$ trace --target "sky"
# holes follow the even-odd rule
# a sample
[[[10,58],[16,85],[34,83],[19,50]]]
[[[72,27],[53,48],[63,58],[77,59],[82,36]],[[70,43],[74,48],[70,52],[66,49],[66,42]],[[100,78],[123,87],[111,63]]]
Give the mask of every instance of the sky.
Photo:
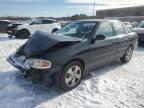
[[[93,15],[93,5],[95,1],[95,11],[97,10],[113,8],[129,7],[133,6],[144,5],[144,0],[0,0],[0,16],[28,16],[32,17],[47,16],[55,17],[70,16],[76,14],[82,14]]]

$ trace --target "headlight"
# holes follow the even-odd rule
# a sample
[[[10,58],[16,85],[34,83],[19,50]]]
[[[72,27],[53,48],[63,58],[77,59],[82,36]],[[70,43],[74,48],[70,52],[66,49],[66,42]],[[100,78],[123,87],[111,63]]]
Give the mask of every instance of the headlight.
[[[51,63],[52,65],[51,61],[39,59],[29,58],[31,59],[27,59],[25,62],[25,64],[26,68],[30,68],[41,69],[47,69],[51,68]]]

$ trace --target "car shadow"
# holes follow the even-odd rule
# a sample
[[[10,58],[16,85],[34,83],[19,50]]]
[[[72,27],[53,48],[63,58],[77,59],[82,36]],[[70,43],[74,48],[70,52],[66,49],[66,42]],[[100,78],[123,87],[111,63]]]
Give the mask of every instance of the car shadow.
[[[6,99],[12,100],[11,101],[11,103],[8,103],[13,105],[13,103],[12,102],[25,97],[30,100],[25,100],[26,101],[25,105],[27,105],[27,101],[29,101],[30,107],[31,108],[32,108],[44,102],[52,100],[52,99],[57,97],[67,92],[64,92],[53,85],[52,85],[48,87],[45,86],[40,84],[33,84],[31,80],[25,79],[22,75],[20,71],[11,71],[9,72],[0,72],[0,80],[1,78],[0,87],[0,105],[2,101],[7,101]],[[17,108],[17,105],[16,106]]]
[[[0,101],[6,101],[7,98],[12,100],[14,100],[10,102],[12,102],[16,100],[26,97],[30,100],[25,100],[23,104],[24,104],[25,102],[26,106],[28,101],[30,108],[35,107],[41,104],[52,100],[53,99],[65,94],[66,92],[63,91],[59,89],[54,85],[49,86],[47,87],[41,84],[33,84],[31,80],[27,79],[26,79],[22,76],[21,72],[17,70],[17,71],[4,72],[0,72],[0,79],[2,79],[2,81],[0,83]],[[116,68],[121,65],[123,65],[119,62],[115,61],[111,63],[97,68],[85,77],[84,78],[82,82],[86,82],[84,81],[91,79],[93,77],[98,77],[106,73],[106,72],[110,72],[107,70],[112,70]],[[83,84],[83,83],[79,86],[81,87]],[[14,103],[10,103],[12,104]],[[16,98],[13,98],[14,97]]]
[[[5,99],[3,101],[6,99],[8,98],[13,100],[17,99],[15,100],[25,97],[30,98],[29,100],[25,100],[26,102],[29,101],[28,103],[30,104],[30,108],[35,107],[41,104],[52,100],[53,99],[65,94],[66,92],[63,91],[59,89],[54,85],[49,86],[47,87],[41,84],[33,84],[31,80],[27,79],[25,79],[22,75],[20,71],[13,71],[9,72],[0,72],[0,79],[3,79],[0,83],[0,101],[2,101],[1,99]],[[84,81],[91,79],[93,77],[98,77],[110,71],[107,70],[113,70],[123,64],[117,61],[115,61],[111,63],[97,68],[85,77],[84,78],[82,82],[86,82]],[[3,95],[1,91],[5,91]],[[79,87],[80,87],[84,84],[82,83]],[[26,105],[28,104],[26,103],[25,103]],[[15,97],[14,99],[12,98]],[[7,90],[8,88],[8,92]]]
[[[1,35],[0,37],[0,41],[5,41],[18,40],[27,40],[27,38],[22,38],[10,37],[6,36],[8,37],[4,36],[2,37]]]
[[[0,36],[0,41],[8,41],[16,39],[15,37],[11,37],[11,38],[7,36]]]

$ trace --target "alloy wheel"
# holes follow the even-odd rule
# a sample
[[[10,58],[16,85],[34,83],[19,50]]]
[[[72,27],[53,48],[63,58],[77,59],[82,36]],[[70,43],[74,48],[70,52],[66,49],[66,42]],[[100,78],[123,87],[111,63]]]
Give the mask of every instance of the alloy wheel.
[[[130,46],[130,49],[129,47],[126,53],[126,60],[129,61],[131,59],[133,51],[133,50]]]
[[[80,80],[82,75],[81,72],[81,68],[79,66],[75,65],[76,66],[71,66],[67,71],[65,75],[65,82],[68,87],[72,87],[76,85]]]

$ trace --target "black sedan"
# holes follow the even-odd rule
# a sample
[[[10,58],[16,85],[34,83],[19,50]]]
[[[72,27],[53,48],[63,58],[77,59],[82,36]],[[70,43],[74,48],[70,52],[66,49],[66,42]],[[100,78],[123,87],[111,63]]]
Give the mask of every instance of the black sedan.
[[[135,45],[136,46],[138,37],[136,33],[131,32],[125,25],[118,21],[114,20],[97,20],[84,20],[73,22],[65,26],[54,34],[45,33],[38,31],[22,46],[13,54],[8,58],[9,63],[10,63],[17,68],[20,69],[25,77],[30,77],[35,80],[42,80],[46,79],[50,82],[54,82],[61,88],[65,90],[70,90],[76,87],[80,84],[82,77],[86,75],[91,70],[106,63],[119,59],[124,63],[129,62],[132,56]]]
[[[138,39],[139,43],[143,43],[144,45],[144,21],[142,21],[138,24],[139,25],[133,28],[132,27],[132,31],[137,33],[138,35]]]

